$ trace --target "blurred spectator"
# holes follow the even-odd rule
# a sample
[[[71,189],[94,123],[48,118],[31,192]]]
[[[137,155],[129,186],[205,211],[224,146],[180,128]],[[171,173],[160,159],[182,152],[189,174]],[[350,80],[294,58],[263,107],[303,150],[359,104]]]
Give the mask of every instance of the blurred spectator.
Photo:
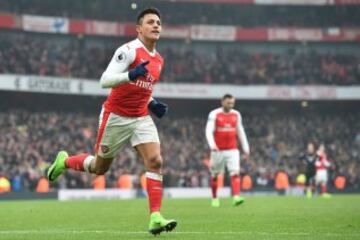
[[[330,182],[333,183],[336,176],[340,174],[346,178],[346,188],[354,189],[360,189],[360,153],[356,130],[360,128],[360,113],[352,112],[345,114],[316,113],[299,115],[292,113],[285,113],[260,114],[256,112],[244,112],[244,125],[249,136],[250,145],[252,150],[250,161],[243,161],[241,169],[242,175],[249,175],[252,179],[252,186],[257,187],[262,186],[266,187],[274,186],[275,175],[282,168],[289,176],[290,185],[295,185],[297,176],[303,172],[302,165],[299,156],[308,141],[318,142],[324,142],[327,147],[328,158],[337,167],[330,171]],[[40,178],[44,173],[45,169],[59,150],[66,149],[70,154],[74,154],[86,151],[91,152],[93,148],[97,129],[98,120],[97,116],[78,112],[34,112],[19,110],[0,112],[0,162],[2,170],[13,183],[13,189],[19,191],[34,191]],[[192,117],[179,117],[175,118],[167,117],[158,122],[159,133],[163,148],[164,164],[164,184],[168,186],[191,187],[208,187],[209,177],[209,171],[203,160],[208,153],[204,132],[206,118]],[[144,166],[130,146],[123,149],[116,157],[109,171],[106,175],[106,187],[115,187],[120,176],[124,173],[130,173],[134,188],[140,188],[141,184],[139,178],[144,170]],[[69,171],[52,187],[65,188],[91,188],[93,176]],[[277,155],[272,155],[273,149],[277,151]]]
[[[35,0],[31,1],[17,0],[1,0],[0,7],[3,11],[12,12],[19,14],[34,14],[50,16],[60,16],[69,17],[77,19],[91,19],[126,22],[133,22],[139,10],[150,6],[159,8],[162,14],[163,20],[166,24],[189,24],[234,25],[246,27],[322,27],[360,26],[360,11],[358,5],[329,5],[320,7],[312,5],[308,6],[304,5],[297,6],[283,5],[232,4],[221,4],[221,0],[216,3],[195,3],[190,1],[184,2],[151,0],[141,1],[115,0],[100,1],[94,0],[65,0],[53,2]],[[132,7],[135,2],[137,9]]]
[[[249,85],[260,84],[272,84],[299,85],[308,84],[337,85],[349,85],[360,84],[360,54],[355,51],[351,53],[321,53],[305,47],[300,50],[291,49],[280,53],[263,52],[259,53],[247,52],[238,48],[227,49],[221,48],[211,49],[205,52],[196,51],[193,47],[184,45],[180,49],[177,44],[159,51],[164,57],[166,65],[160,82],[177,83],[231,84]],[[23,34],[2,34],[0,38],[0,73],[35,74],[33,75],[85,78],[98,80],[105,69],[112,56],[114,51],[118,46],[113,46],[109,48],[93,47],[85,47],[74,38],[67,44],[59,44],[55,45],[56,41],[47,43],[42,39]]]

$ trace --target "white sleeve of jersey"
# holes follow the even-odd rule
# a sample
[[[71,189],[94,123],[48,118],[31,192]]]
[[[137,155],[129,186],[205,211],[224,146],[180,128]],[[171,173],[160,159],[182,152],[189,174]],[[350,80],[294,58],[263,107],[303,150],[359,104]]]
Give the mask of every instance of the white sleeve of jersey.
[[[250,149],[246,134],[242,123],[242,118],[239,112],[237,112],[238,116],[237,128],[237,132],[239,139],[241,143],[242,151],[243,149],[244,154],[248,154],[250,153]]]
[[[102,88],[112,88],[124,83],[129,82],[128,72],[128,68],[134,61],[136,56],[136,52],[134,48],[130,48],[126,45],[123,45],[116,50],[107,68],[103,73],[101,77],[100,82]]]
[[[208,144],[211,149],[213,149],[217,148],[214,138],[215,124],[215,114],[213,112],[209,112],[211,113],[209,114],[206,126],[206,137]]]

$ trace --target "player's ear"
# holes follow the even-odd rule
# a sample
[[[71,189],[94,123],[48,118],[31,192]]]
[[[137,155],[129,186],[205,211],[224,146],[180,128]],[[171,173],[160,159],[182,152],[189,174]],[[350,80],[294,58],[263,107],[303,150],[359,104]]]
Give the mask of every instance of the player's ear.
[[[136,28],[137,33],[141,33],[141,26],[142,25],[138,24],[137,23]]]

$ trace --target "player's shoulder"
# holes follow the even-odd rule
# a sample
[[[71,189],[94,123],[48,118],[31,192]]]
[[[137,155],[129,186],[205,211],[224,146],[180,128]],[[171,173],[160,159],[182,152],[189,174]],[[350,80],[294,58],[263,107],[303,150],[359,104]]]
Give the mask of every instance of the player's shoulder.
[[[123,44],[116,49],[116,51],[120,51],[125,52],[135,51],[137,47],[138,49],[139,47],[139,43],[135,40],[137,39],[130,41]]]
[[[209,117],[216,117],[218,114],[223,112],[222,108],[220,107],[221,108],[217,108],[211,111],[210,110]]]
[[[161,54],[157,51],[156,52],[155,58],[156,57],[157,58],[162,62],[164,62],[164,60]]]
[[[241,117],[241,115],[240,111],[235,109],[231,109],[230,113],[239,117],[240,119]]]
[[[229,112],[236,115],[240,117],[241,117],[241,115],[240,111],[236,110],[237,109],[233,109]]]
[[[136,43],[134,39],[133,41],[132,41],[125,43],[117,48],[114,55],[114,59],[118,62],[130,61],[130,62],[134,61],[136,54]]]

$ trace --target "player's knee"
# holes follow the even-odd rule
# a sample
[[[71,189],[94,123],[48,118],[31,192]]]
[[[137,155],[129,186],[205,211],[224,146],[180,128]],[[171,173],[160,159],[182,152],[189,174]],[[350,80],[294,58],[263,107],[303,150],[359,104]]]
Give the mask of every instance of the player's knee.
[[[104,175],[109,169],[108,165],[107,167],[99,167],[95,169],[95,174],[98,175]]]
[[[231,171],[230,174],[231,178],[233,176],[239,176],[240,174],[240,172],[238,171]]]
[[[157,170],[158,170],[162,168],[162,164],[163,162],[161,155],[156,155],[156,156],[149,158],[148,162],[149,164],[150,169]]]
[[[212,174],[211,176],[213,180],[217,181],[218,177],[218,174]]]

